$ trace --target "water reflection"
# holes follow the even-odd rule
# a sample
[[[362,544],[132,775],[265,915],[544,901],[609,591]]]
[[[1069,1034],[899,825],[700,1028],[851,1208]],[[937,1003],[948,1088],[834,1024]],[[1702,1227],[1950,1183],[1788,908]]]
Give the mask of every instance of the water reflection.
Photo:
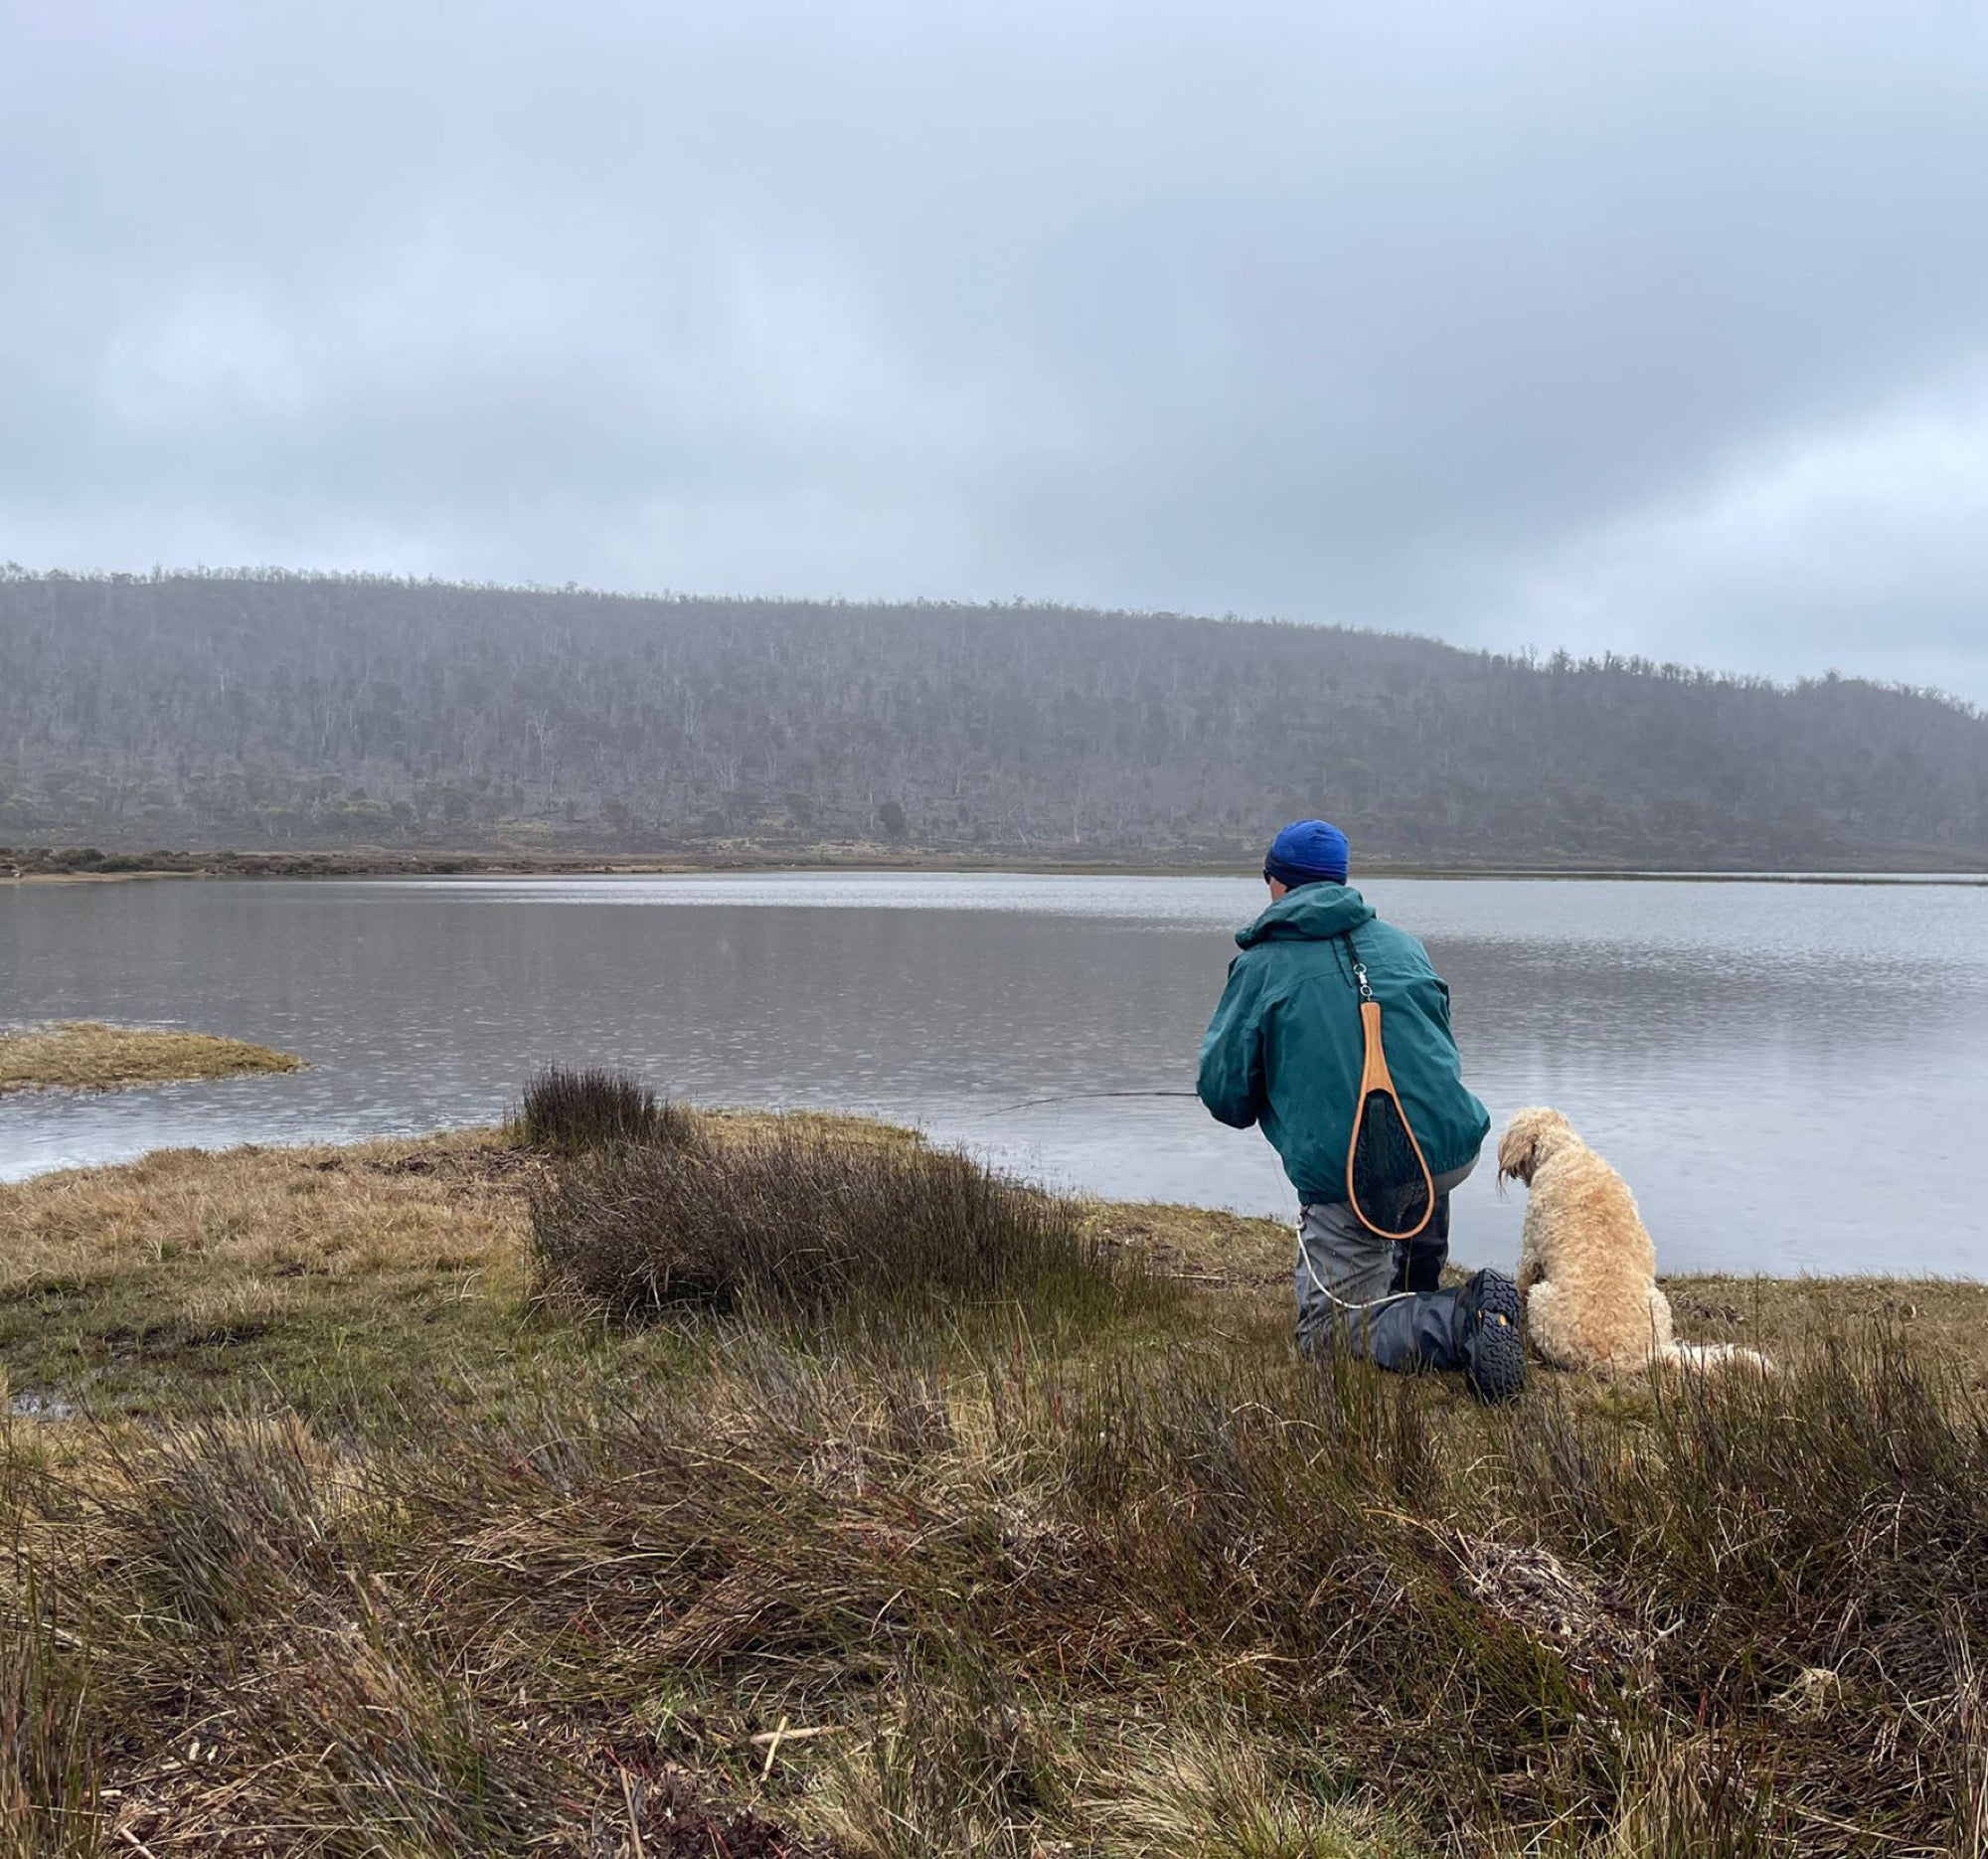
[[[697,1099],[860,1107],[911,1118],[1025,1168],[1106,1193],[1285,1212],[1289,1193],[1261,1140],[1222,1129],[1184,1100],[1090,1098],[1088,1092],[1183,1089],[1239,924],[1259,905],[1260,886],[1241,880],[828,876],[20,887],[0,893],[0,1017],[83,1016],[179,1024],[278,1043],[313,1059],[306,1074],[82,1099],[13,1098],[0,1105],[0,1174],[137,1153],[151,1146],[402,1131],[498,1116],[530,1067],[552,1058],[623,1065]],[[1369,892],[1385,913],[1424,936],[1450,981],[1471,1081],[1498,1116],[1537,1099],[1562,1104],[1630,1176],[1669,1266],[1988,1272],[1988,1245],[1963,1157],[1988,1117],[1988,893],[1966,890],[1719,885],[1380,881]],[[1458,1206],[1458,1251],[1481,1259],[1510,1256],[1521,1204],[1499,1202],[1485,1170]]]

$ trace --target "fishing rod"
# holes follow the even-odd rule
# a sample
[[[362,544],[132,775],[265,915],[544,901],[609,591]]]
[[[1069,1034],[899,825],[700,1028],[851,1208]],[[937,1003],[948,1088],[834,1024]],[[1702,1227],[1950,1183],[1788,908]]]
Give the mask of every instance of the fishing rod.
[[[1191,1098],[1199,1096],[1192,1090],[1109,1090],[1050,1095],[1026,1098],[983,1113],[990,1116],[1005,1115],[1025,1108],[1070,1101],[1123,1098]]]
[[[1082,1100],[1140,1098],[1197,1098],[1198,1092],[1183,1090],[1109,1090],[1051,1095],[1027,1098],[984,1113],[989,1116],[1005,1115],[1021,1109],[1047,1104]],[[1298,1258],[1314,1288],[1330,1303],[1344,1311],[1364,1313],[1415,1295],[1408,1291],[1391,1293],[1376,1299],[1353,1302],[1340,1297],[1322,1279],[1300,1238]]]

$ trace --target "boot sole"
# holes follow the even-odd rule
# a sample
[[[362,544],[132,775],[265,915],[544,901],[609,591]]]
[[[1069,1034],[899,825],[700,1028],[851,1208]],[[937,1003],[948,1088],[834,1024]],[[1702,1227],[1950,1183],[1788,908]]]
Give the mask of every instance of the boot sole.
[[[1476,1309],[1476,1320],[1468,1347],[1469,1359],[1465,1379],[1471,1393],[1480,1401],[1491,1405],[1513,1399],[1523,1390],[1527,1374],[1521,1325],[1522,1307],[1515,1283],[1496,1273],[1486,1275]]]

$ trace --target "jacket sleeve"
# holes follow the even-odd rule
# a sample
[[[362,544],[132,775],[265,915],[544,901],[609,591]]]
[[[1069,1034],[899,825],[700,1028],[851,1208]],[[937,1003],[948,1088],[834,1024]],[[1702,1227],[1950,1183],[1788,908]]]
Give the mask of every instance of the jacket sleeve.
[[[1258,965],[1240,958],[1231,964],[1227,986],[1207,1031],[1202,1048],[1197,1089],[1202,1102],[1218,1120],[1241,1129],[1255,1124],[1263,1108],[1263,988]]]
[[[1451,990],[1429,959],[1425,948],[1418,940],[1413,943],[1419,966],[1428,985],[1432,1018],[1454,1051],[1455,1041],[1451,1018]]]
[[[1434,983],[1437,1002],[1437,1016],[1444,1033],[1448,1035],[1454,1045],[1454,1036],[1451,1018],[1451,992],[1447,983],[1438,975]]]

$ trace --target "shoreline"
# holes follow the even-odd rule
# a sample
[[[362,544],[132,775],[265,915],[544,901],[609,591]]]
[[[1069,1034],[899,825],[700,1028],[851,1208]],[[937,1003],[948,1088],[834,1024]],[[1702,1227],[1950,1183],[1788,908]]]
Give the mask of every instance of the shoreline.
[[[209,1172],[218,1180],[245,1167],[278,1174],[297,1168],[365,1168],[380,1158],[529,1155],[535,1152],[502,1123],[462,1123],[410,1134],[248,1141],[217,1147],[166,1144],[122,1159],[53,1165],[18,1177],[0,1176],[0,1237],[5,1234],[9,1199],[57,1191],[86,1195],[160,1173]],[[1049,1187],[1041,1191],[1076,1205],[1115,1242],[1153,1248],[1203,1285],[1289,1292],[1289,1218],[1179,1202],[1122,1199]],[[1906,1293],[1980,1292],[1988,1316],[1988,1280],[1965,1275],[1705,1270],[1665,1271],[1660,1267],[1657,1280],[1675,1293],[1699,1287],[1755,1287],[1761,1294],[1796,1301],[1850,1291],[1900,1297]],[[748,1132],[783,1123],[862,1141],[883,1139],[948,1147],[914,1126],[866,1113],[707,1104],[694,1112],[718,1128]]]
[[[188,853],[172,865],[125,864],[125,854],[86,864],[0,869],[0,885],[84,885],[171,880],[281,880],[727,876],[811,875],[997,875],[1072,878],[1254,878],[1252,861],[1031,857],[924,852],[910,854],[862,845],[789,855],[766,851],[686,855],[513,855],[471,852],[401,855],[378,849],[290,854],[226,851]],[[1988,871],[1859,865],[1830,871],[1641,867],[1594,864],[1496,866],[1375,860],[1358,865],[1354,881],[1594,882],[1988,888]]]

